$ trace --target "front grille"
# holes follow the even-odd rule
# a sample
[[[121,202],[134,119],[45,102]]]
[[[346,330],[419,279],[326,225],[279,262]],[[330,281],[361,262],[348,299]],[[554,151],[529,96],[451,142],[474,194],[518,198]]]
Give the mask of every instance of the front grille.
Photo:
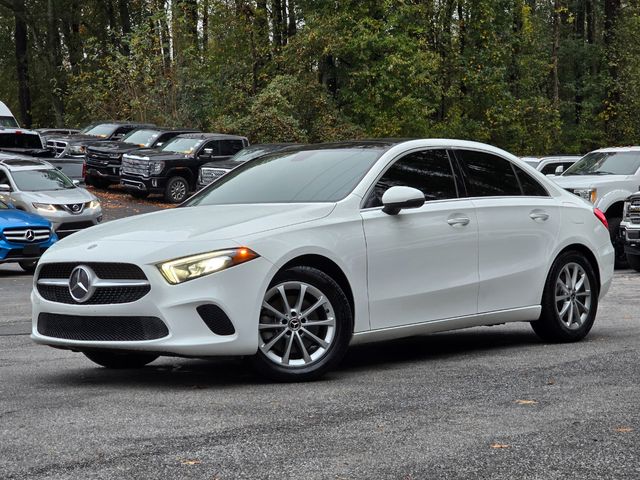
[[[64,154],[66,150],[67,146],[67,142],[63,141],[48,140],[47,143],[47,148],[52,151],[53,151],[56,157],[62,157]]]
[[[201,169],[200,176],[200,183],[208,185],[209,184],[226,174],[229,171],[224,169],[206,168],[206,167]]]
[[[160,339],[167,336],[169,332],[163,321],[155,317],[138,317],[134,316],[118,317],[96,316],[76,316],[45,313],[41,313],[38,318],[37,329],[40,334],[49,337],[69,340],[92,341],[140,341]]]
[[[106,166],[111,163],[115,164],[119,164],[120,156],[119,154],[112,154],[100,151],[96,151],[91,149],[87,149],[86,160],[88,165],[102,166]]]
[[[150,175],[150,171],[151,165],[149,161],[140,159],[123,156],[122,163],[122,172],[126,174],[138,175],[139,176],[147,177]]]
[[[29,227],[19,228],[5,228],[2,233],[6,240],[15,243],[36,243],[45,241],[49,239],[51,235],[51,230],[45,227],[27,228]]]
[[[94,225],[92,221],[84,221],[80,222],[67,222],[60,225],[56,231],[59,237],[62,238],[76,231],[88,228]]]
[[[147,280],[147,278],[139,267],[131,264],[115,263],[89,263],[53,263],[43,265],[38,276],[38,280],[68,280],[74,268],[79,265],[89,266],[100,280]],[[120,304],[134,302],[140,299],[151,291],[150,285],[124,285],[120,286],[97,286],[92,296],[81,304],[86,305]],[[71,296],[68,285],[50,285],[37,283],[37,288],[40,295],[48,301],[67,304],[79,304]]]
[[[235,334],[235,329],[231,321],[222,309],[216,305],[210,304],[205,305],[200,305],[196,310],[209,329],[215,334],[224,336]]]
[[[104,263],[90,262],[86,263],[76,262],[70,263],[50,263],[42,265],[38,279],[50,278],[48,279],[68,279],[74,268],[80,265],[84,265],[90,267],[96,274],[99,278],[107,280],[146,280],[147,278],[141,269],[136,265],[124,263]]]

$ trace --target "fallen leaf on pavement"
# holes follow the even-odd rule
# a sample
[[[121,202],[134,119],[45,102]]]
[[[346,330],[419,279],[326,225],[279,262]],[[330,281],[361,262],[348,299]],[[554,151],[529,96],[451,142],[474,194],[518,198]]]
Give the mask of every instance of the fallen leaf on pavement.
[[[633,431],[633,429],[629,427],[618,427],[614,429],[616,430],[614,431],[621,433],[628,433]]]
[[[201,464],[201,461],[196,459],[184,459],[180,460],[181,464],[186,465],[194,465]]]
[[[520,405],[531,405],[539,403],[535,400],[529,400],[519,399],[514,402]]]
[[[510,448],[510,445],[508,444],[492,443],[490,446],[491,448],[496,449],[505,449]]]

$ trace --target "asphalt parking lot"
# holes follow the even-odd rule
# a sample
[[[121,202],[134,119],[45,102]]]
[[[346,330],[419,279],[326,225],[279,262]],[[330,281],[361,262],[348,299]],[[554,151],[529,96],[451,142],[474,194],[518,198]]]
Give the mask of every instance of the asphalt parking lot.
[[[109,371],[95,366],[79,354],[35,345],[28,338],[30,277],[14,267],[0,266],[0,476],[4,479],[67,479],[178,478],[209,479],[263,478],[364,479],[498,478],[539,479],[640,479],[640,419],[639,352],[640,328],[639,273],[617,271],[611,291],[601,304],[596,323],[587,341],[569,345],[542,344],[526,324],[478,328],[353,348],[340,368],[319,381],[305,384],[272,384],[254,376],[241,359],[160,359],[140,371]],[[116,192],[102,196],[107,219],[167,207],[152,201],[132,203]]]

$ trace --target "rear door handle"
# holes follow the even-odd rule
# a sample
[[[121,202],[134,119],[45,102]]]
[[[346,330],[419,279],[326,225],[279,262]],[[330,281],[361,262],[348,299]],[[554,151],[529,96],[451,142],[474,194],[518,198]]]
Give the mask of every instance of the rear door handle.
[[[453,227],[459,227],[468,225],[470,223],[470,219],[466,217],[454,217],[449,219],[448,218],[447,223]]]
[[[545,212],[541,211],[532,211],[529,216],[533,220],[537,222],[543,222],[547,220],[549,218],[549,214]]]

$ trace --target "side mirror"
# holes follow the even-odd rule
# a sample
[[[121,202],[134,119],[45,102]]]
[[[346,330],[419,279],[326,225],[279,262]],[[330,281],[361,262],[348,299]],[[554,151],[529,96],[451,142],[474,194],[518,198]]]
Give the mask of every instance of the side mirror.
[[[205,148],[203,151],[203,155],[206,156],[212,156],[213,152],[213,148]]]
[[[403,209],[420,208],[425,202],[424,194],[419,190],[411,187],[399,186],[395,186],[386,190],[382,197],[383,208],[383,212],[390,215],[396,215]]]
[[[10,192],[11,190],[11,189],[10,185],[6,184],[0,184],[0,192]]]
[[[562,165],[558,165],[560,166],[557,166],[554,173],[556,174],[554,175],[560,175],[562,174],[564,170],[564,166]]]
[[[73,185],[77,186],[81,183],[80,182],[79,180],[72,180]]]
[[[156,142],[155,148],[158,148],[164,145],[164,142],[158,142],[157,144]]]

